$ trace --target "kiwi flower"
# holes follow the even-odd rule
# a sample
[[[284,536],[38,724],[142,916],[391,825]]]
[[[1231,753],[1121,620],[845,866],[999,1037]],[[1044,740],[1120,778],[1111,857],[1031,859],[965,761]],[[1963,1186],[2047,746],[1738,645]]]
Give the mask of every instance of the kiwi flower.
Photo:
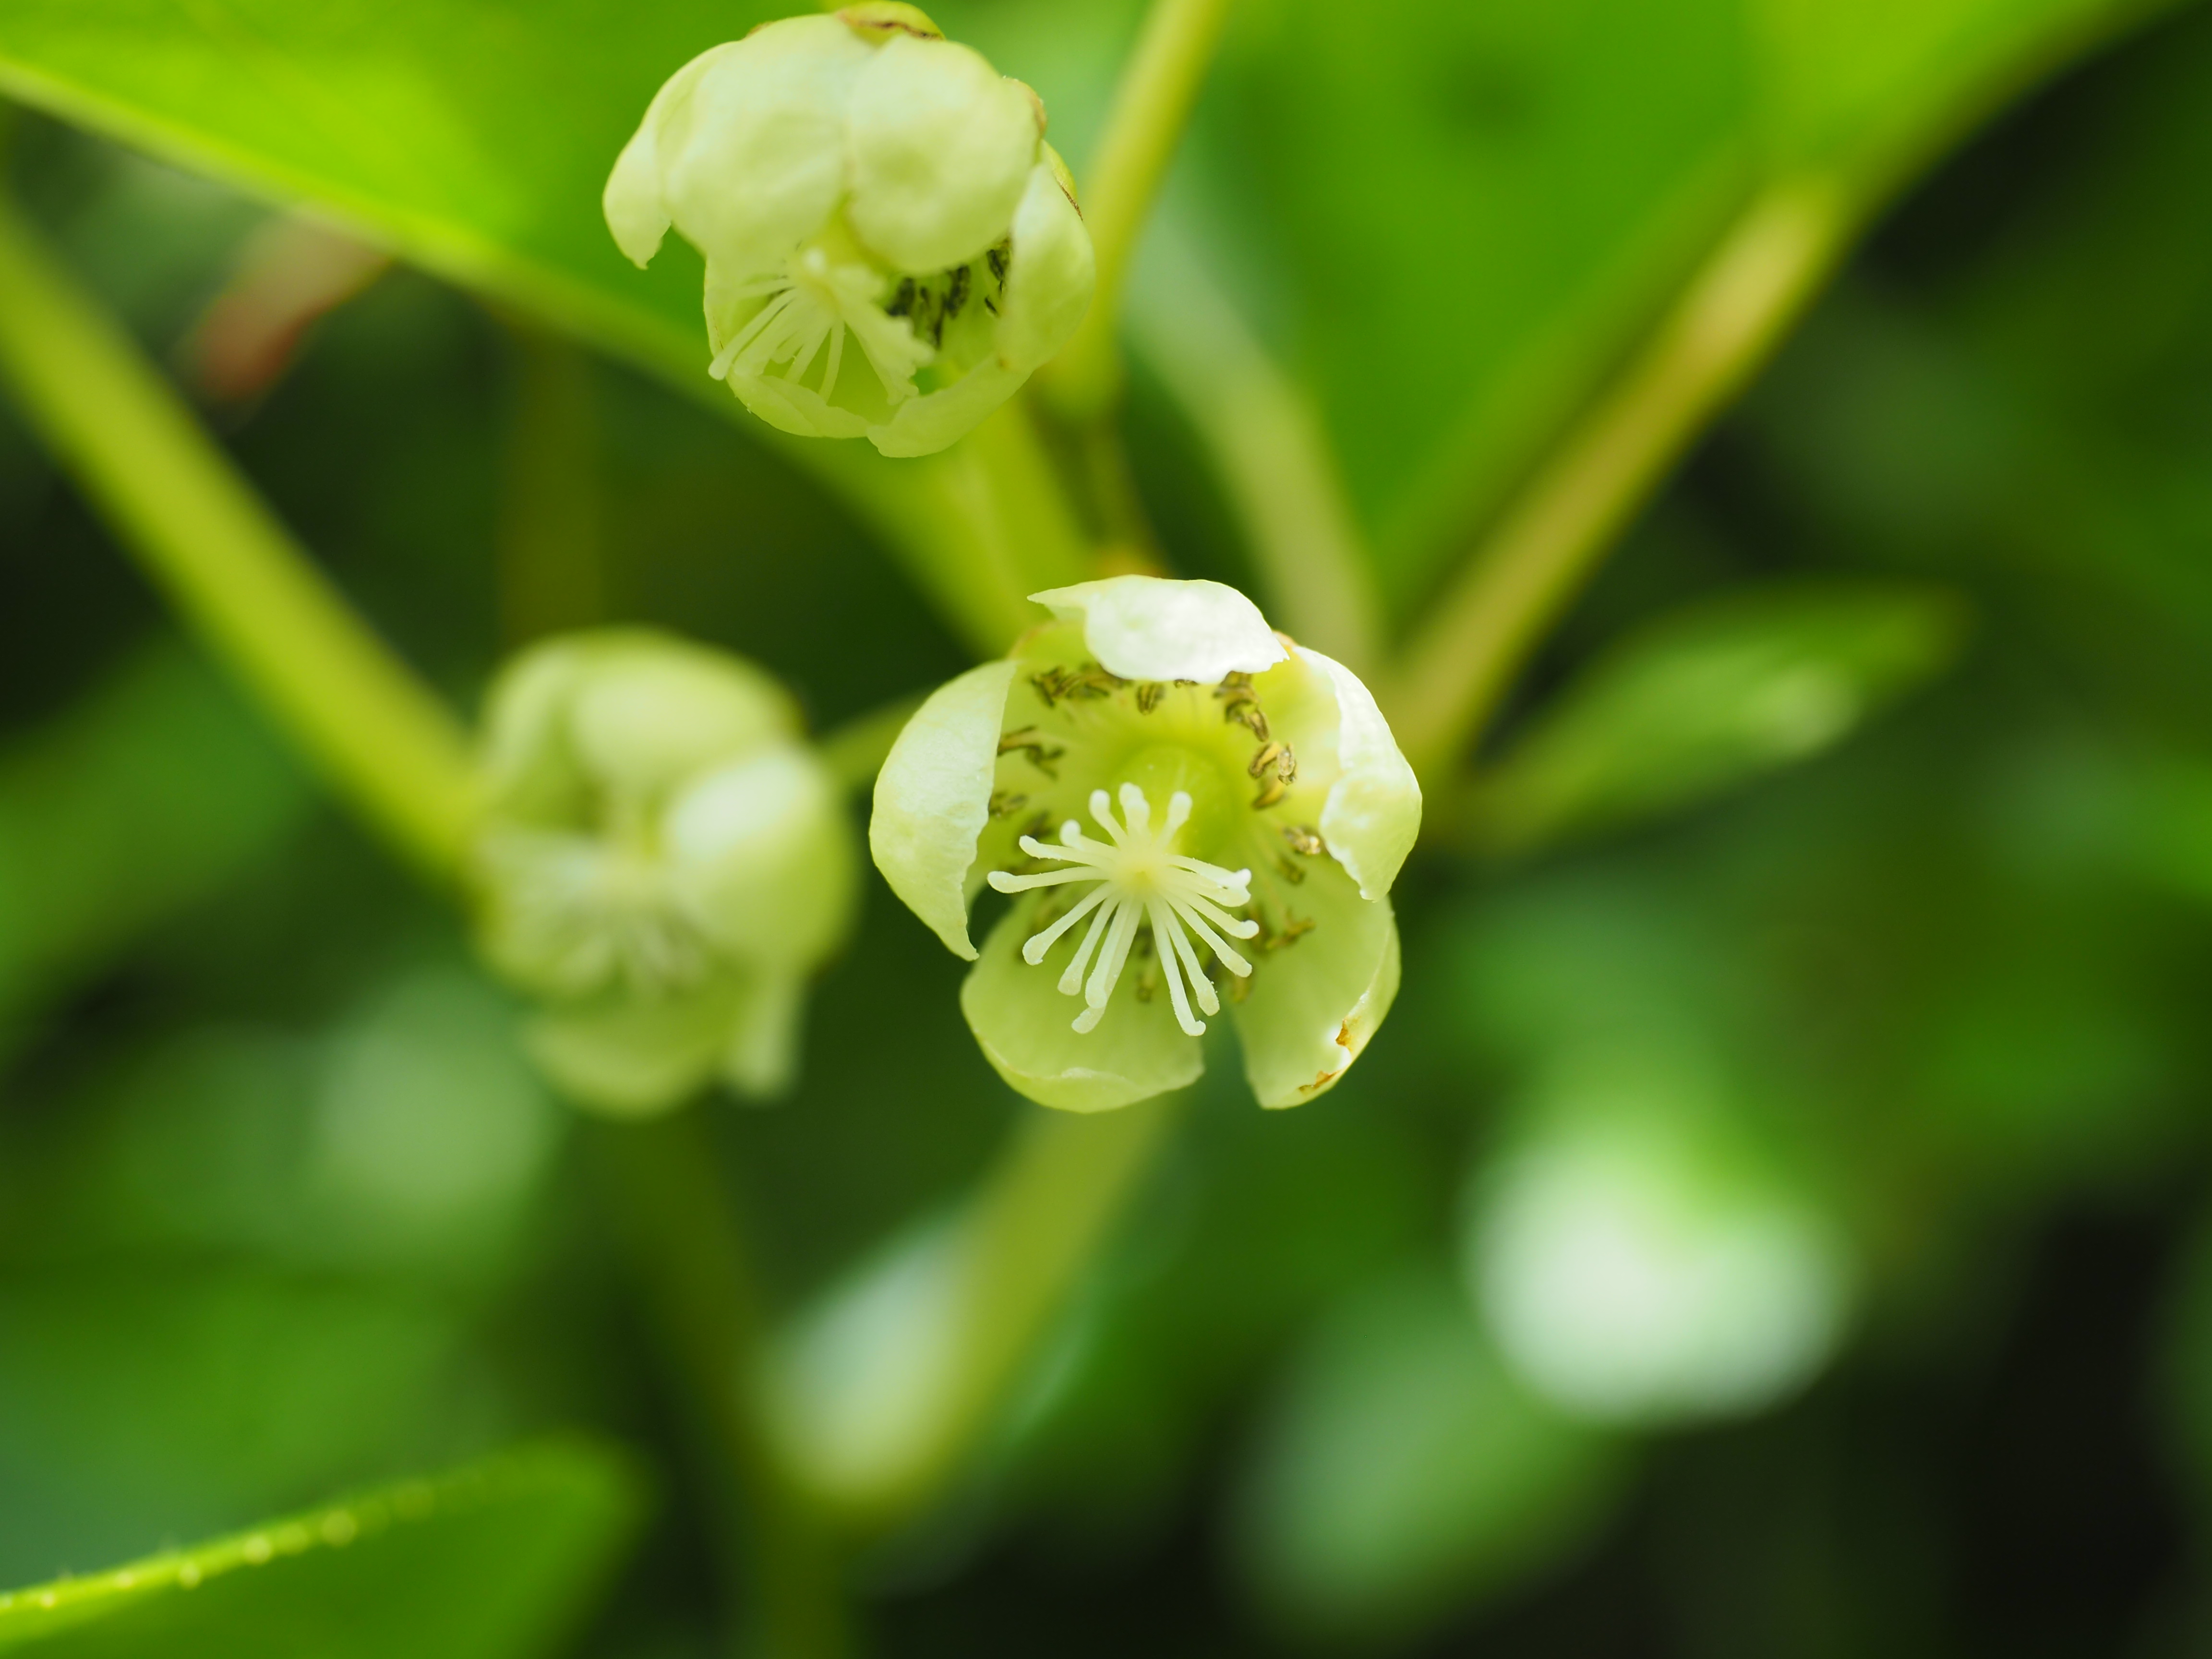
[[[1082,1111],[1112,1109],[1188,1085],[1204,1070],[1200,1037],[1226,1006],[1242,1037],[1247,1080],[1263,1107],[1293,1106],[1332,1087],[1372,1036],[1396,993],[1401,963],[1389,890],[1419,830],[1420,792],[1370,692],[1348,669],[1272,631],[1251,600],[1221,584],[1125,575],[1033,595],[1056,619],[938,690],[910,720],[878,775],[869,837],[875,861],[894,890],[955,953],[974,963],[961,1006],[988,1059],[1013,1088],[1043,1104]],[[985,885],[1014,900],[978,951],[969,934],[969,906]]]
[[[1002,403],[1073,332],[1089,303],[1094,280],[1092,252],[1064,164],[1043,140],[1043,106],[1028,86],[1000,76],[974,50],[951,42],[911,5],[866,4],[766,24],[686,64],[661,88],[615,166],[603,196],[606,220],[620,249],[641,267],[655,255],[672,225],[703,255],[710,373],[770,425],[805,437],[866,437],[885,455],[917,456],[945,448]]]
[[[526,1036],[534,1059],[579,1103],[630,1115],[666,1109],[718,1076],[750,1095],[774,1094],[792,1078],[806,977],[843,939],[852,912],[857,858],[834,781],[802,737],[796,708],[772,678],[738,659],[645,630],[611,630],[558,639],[526,651],[500,675],[489,696],[479,763],[483,811],[474,862],[480,949],[497,972],[541,1000]]]

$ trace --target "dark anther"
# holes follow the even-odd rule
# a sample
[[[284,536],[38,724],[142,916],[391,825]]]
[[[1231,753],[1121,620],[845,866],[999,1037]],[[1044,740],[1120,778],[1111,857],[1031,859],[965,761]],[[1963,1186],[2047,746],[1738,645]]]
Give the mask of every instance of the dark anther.
[[[912,312],[916,296],[916,286],[911,276],[901,280],[891,301],[885,307],[886,315],[894,317],[907,316]]]
[[[957,317],[964,307],[969,293],[971,276],[969,267],[964,264],[954,269],[951,274],[945,305],[945,316],[947,320]]]
[[[1014,753],[1024,754],[1033,766],[1048,778],[1057,779],[1057,774],[1054,763],[1066,753],[1063,748],[1048,746],[1036,735],[1036,727],[1030,726],[1004,734],[1000,740],[997,751],[1001,756]]]

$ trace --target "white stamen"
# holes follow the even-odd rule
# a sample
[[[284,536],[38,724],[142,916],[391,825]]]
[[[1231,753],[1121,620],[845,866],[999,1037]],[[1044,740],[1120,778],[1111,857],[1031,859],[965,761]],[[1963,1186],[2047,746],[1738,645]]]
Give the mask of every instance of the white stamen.
[[[1221,932],[1243,939],[1258,933],[1258,922],[1226,913],[1249,904],[1249,870],[1232,871],[1173,852],[1174,842],[1192,812],[1192,798],[1184,791],[1171,793],[1162,826],[1153,830],[1149,799],[1134,784],[1124,783],[1118,791],[1122,816],[1117,821],[1108,791],[1093,790],[1089,811],[1110,839],[1103,842],[1087,836],[1074,819],[1064,823],[1057,847],[1024,835],[1019,846],[1030,858],[1067,866],[1024,876],[994,871],[987,878],[995,890],[1006,894],[1082,881],[1097,884],[1075,907],[1025,942],[1022,954],[1031,965],[1041,964],[1049,949],[1087,915],[1091,924],[1057,986],[1062,994],[1083,996],[1085,1006],[1073,1022],[1075,1031],[1095,1030],[1121,977],[1140,925],[1149,924],[1176,1021],[1186,1034],[1200,1036],[1207,1027],[1192,1012],[1192,1000],[1207,1016],[1219,1013],[1219,1000],[1188,935],[1194,933],[1231,973],[1249,977],[1251,965],[1220,938]]]
[[[714,302],[765,297],[765,303],[718,350],[708,369],[711,378],[724,380],[732,372],[759,378],[778,365],[788,365],[783,378],[801,384],[820,357],[823,364],[817,390],[825,399],[834,393],[849,330],[891,403],[915,395],[914,375],[935,356],[928,343],[916,338],[908,320],[889,317],[877,302],[883,279],[864,264],[832,264],[821,248],[813,246],[793,257],[781,273],[712,294]]]

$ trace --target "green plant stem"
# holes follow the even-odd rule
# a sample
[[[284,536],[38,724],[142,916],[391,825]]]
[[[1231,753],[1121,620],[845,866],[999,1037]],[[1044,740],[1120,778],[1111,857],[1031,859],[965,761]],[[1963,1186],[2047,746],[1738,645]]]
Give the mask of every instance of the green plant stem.
[[[605,500],[600,474],[594,364],[580,347],[532,321],[505,318],[514,362],[513,411],[506,446],[497,550],[501,634],[510,648],[564,629],[594,624],[609,613],[607,562],[604,556]]]
[[[1044,385],[1054,408],[1073,425],[1094,420],[1112,404],[1121,383],[1115,333],[1121,289],[1139,235],[1186,125],[1225,24],[1231,0],[1154,0],[1116,93],[1083,189],[1084,210],[1097,258],[1097,286],[1090,310],[1076,335],[1044,374]]]
[[[12,205],[0,201],[0,367],[24,411],[120,539],[326,777],[417,866],[440,880],[451,878],[462,857],[474,809],[465,737],[445,708],[330,586],[143,353],[73,280]]]
[[[835,1545],[822,1514],[794,1484],[764,1436],[744,1379],[754,1375],[764,1334],[764,1312],[739,1228],[702,1105],[695,1103],[654,1120],[597,1125],[599,1164],[610,1177],[617,1226],[652,1325],[682,1395],[679,1402],[698,1452],[718,1477],[706,1483],[736,1605],[750,1607],[738,1651],[763,1659],[837,1659],[854,1651],[854,1641]]]
[[[1180,1103],[1172,1096],[1092,1116],[1038,1109],[1030,1111],[1007,1152],[963,1213],[960,1231],[964,1275],[959,1310],[962,1335],[934,1440],[922,1447],[909,1503],[923,1502],[963,1465],[978,1438],[995,1420],[1006,1395],[1074,1293],[1144,1177],[1150,1172]]]
[[[977,1448],[1003,1420],[1009,1397],[1083,1284],[1085,1274],[1151,1168],[1178,1110],[1171,1097],[1090,1116],[1031,1108],[998,1164],[957,1210],[896,1248],[801,1322],[784,1344],[778,1371],[769,1378],[790,1462],[811,1489],[855,1531],[892,1528],[928,1505],[971,1464]]]
[[[1771,349],[1839,254],[1857,220],[1847,195],[1823,179],[1802,179],[1770,185],[1753,200],[1644,346],[1506,510],[1482,548],[1431,611],[1388,689],[1386,706],[1402,747],[1423,776],[1437,780],[1477,738],[1517,670],[1672,463]]]
[[[1152,271],[1158,280],[1140,283],[1131,294],[1130,325],[1138,349],[1210,450],[1226,496],[1237,514],[1261,579],[1267,614],[1292,635],[1365,675],[1376,666],[1379,609],[1371,579],[1372,563],[1343,488],[1329,441],[1310,398],[1271,357],[1197,258],[1162,225]]]

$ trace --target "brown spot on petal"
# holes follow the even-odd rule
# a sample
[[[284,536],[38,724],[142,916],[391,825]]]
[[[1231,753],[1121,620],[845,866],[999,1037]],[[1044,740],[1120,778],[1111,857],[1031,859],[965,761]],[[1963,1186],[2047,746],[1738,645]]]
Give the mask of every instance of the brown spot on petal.
[[[861,37],[880,43],[896,33],[904,33],[925,40],[944,40],[943,31],[920,8],[892,0],[863,0],[863,3],[842,8],[836,15]]]

